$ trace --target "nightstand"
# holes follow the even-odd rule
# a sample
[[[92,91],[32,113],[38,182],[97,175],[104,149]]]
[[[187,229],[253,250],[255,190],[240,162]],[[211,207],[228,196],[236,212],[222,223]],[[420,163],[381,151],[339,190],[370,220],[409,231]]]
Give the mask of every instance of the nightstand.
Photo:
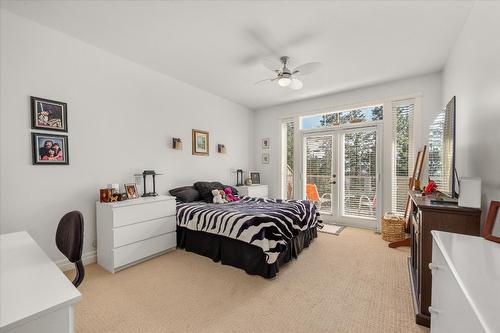
[[[244,186],[237,186],[236,189],[238,190],[240,198],[241,197],[245,196],[263,198],[268,198],[268,185],[258,184],[254,184],[256,185]]]

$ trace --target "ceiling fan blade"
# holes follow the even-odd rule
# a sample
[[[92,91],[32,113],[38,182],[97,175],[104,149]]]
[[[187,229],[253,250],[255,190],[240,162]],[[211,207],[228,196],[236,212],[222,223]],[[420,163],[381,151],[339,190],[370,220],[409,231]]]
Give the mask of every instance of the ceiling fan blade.
[[[255,82],[255,85],[259,85],[267,82],[271,82],[275,80],[276,80],[276,78],[272,78],[270,79],[266,79]]]
[[[302,88],[303,87],[303,83],[298,79],[294,78],[292,78],[292,80],[289,86],[292,90],[298,90]]]
[[[322,65],[322,63],[320,62],[310,62],[312,63],[307,63],[299,66],[292,71],[292,74],[297,75],[304,75],[312,73],[318,70]]]
[[[274,72],[280,72],[283,66],[280,62],[270,58],[265,58],[261,60],[262,65],[268,69]]]

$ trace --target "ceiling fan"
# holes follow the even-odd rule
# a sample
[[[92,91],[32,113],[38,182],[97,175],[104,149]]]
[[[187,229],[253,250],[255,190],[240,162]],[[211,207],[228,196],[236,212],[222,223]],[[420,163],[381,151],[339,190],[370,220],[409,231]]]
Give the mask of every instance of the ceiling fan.
[[[309,74],[317,70],[321,67],[322,63],[318,62],[312,62],[308,63],[298,66],[292,70],[291,70],[286,66],[290,59],[288,56],[281,56],[280,59],[281,64],[277,62],[272,59],[266,58],[262,60],[262,65],[275,73],[276,77],[259,81],[255,84],[261,84],[261,83],[277,81],[281,87],[288,87],[294,90],[302,89],[303,83],[295,76],[305,75]]]

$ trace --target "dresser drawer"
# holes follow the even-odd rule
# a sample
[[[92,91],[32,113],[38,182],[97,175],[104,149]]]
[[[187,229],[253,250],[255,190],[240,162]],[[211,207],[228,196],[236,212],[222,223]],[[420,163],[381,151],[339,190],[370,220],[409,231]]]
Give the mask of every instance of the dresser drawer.
[[[139,222],[151,220],[173,215],[176,213],[175,200],[165,200],[161,201],[150,202],[142,204],[113,208],[113,227],[119,227]]]
[[[112,250],[114,254],[114,267],[117,268],[128,264],[174,247],[176,246],[176,232],[172,232],[166,234],[127,245]]]
[[[268,196],[268,190],[267,186],[254,186],[256,187],[250,186],[248,189],[248,196],[252,197],[263,198],[267,198]]]
[[[162,218],[139,223],[137,223],[120,227],[114,229],[114,248],[129,244],[166,233],[176,231],[176,216],[171,216]]]
[[[433,247],[432,262],[429,267],[432,267],[432,297],[431,306],[429,310],[431,314],[431,332],[436,333],[441,333],[453,332],[455,333],[484,332],[471,306],[459,285],[439,248],[434,242]]]

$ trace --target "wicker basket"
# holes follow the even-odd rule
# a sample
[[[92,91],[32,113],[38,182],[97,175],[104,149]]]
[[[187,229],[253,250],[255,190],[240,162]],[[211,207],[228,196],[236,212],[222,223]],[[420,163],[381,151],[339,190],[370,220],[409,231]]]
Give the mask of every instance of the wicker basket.
[[[381,229],[382,239],[389,242],[392,242],[404,240],[406,238],[405,227],[405,223],[404,219],[390,212],[384,215],[381,222]]]

